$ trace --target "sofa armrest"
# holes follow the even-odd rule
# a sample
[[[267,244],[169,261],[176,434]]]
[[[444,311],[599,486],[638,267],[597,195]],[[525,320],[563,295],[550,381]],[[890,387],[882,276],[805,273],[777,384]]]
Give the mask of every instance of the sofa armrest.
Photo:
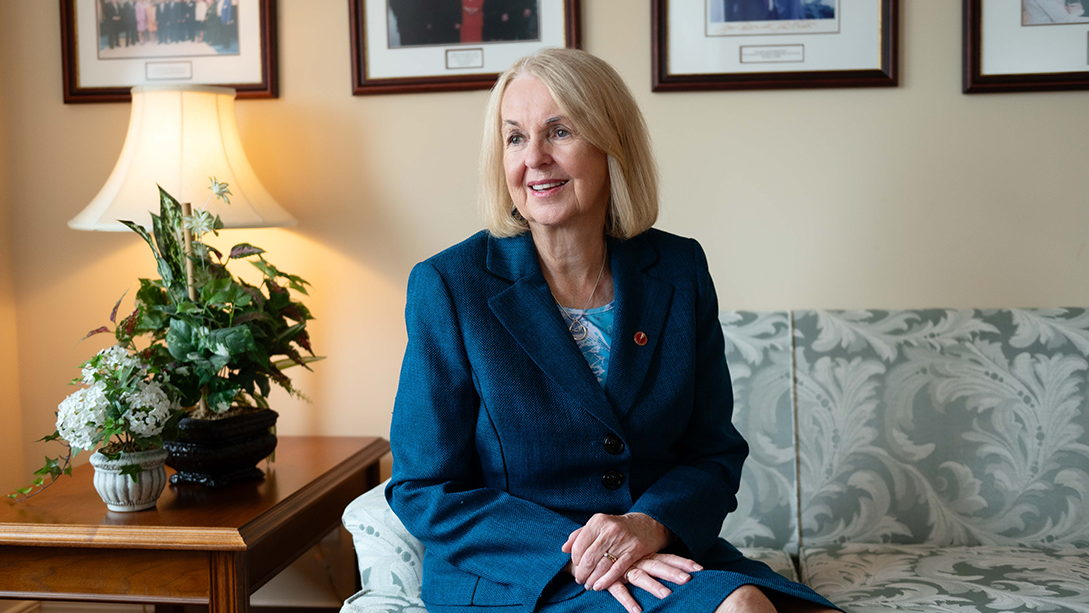
[[[358,562],[363,591],[375,594],[419,599],[421,592],[422,562],[424,546],[408,532],[388,505],[384,496],[385,482],[360,496],[347,506],[342,516],[342,523],[352,536]]]

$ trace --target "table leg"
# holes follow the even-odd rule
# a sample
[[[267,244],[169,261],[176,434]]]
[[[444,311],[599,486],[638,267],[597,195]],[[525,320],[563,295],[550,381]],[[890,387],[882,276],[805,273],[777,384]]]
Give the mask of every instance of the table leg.
[[[381,476],[380,469],[380,462],[376,461],[366,468],[366,477],[368,490],[380,484],[381,483],[380,476]]]
[[[249,606],[247,567],[245,557],[245,552],[221,552],[217,551],[211,553],[211,576],[209,613],[247,613]]]

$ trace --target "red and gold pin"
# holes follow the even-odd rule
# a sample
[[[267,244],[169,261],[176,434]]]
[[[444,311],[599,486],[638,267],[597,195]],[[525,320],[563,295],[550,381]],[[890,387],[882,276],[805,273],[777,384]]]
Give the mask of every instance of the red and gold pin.
[[[641,331],[637,331],[634,336],[634,340],[637,345],[642,346],[646,345],[648,341],[647,335]]]

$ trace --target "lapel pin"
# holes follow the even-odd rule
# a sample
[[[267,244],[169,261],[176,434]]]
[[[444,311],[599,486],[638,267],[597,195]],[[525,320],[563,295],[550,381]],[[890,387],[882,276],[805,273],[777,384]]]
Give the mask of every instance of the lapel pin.
[[[648,341],[647,335],[641,331],[637,331],[634,336],[634,340],[637,345],[642,346],[646,345]]]

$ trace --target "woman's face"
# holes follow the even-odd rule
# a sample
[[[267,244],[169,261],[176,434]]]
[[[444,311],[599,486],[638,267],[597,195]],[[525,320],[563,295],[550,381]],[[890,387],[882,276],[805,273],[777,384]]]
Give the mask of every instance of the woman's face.
[[[578,134],[568,117],[564,116],[545,85],[535,77],[521,76],[508,85],[501,103],[501,114],[505,175],[510,194],[516,208],[532,227],[559,228],[583,225],[604,228],[609,192],[607,155]]]

